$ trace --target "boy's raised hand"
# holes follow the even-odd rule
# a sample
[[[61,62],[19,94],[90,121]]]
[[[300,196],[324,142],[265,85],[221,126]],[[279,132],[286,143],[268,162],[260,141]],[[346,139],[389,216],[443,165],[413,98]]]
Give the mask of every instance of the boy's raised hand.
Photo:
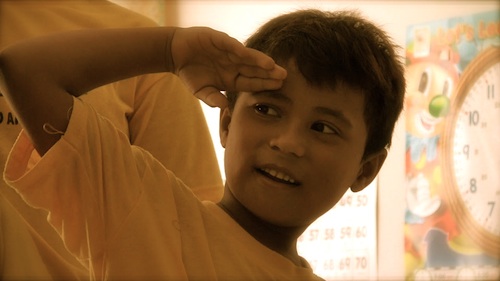
[[[91,29],[65,32],[58,34],[37,37],[11,45],[0,52],[0,89],[15,112],[29,135],[37,151],[42,155],[59,140],[61,133],[65,132],[69,122],[68,113],[73,103],[73,96],[79,96],[99,86],[138,75],[165,71],[174,72],[182,78],[197,97],[212,106],[223,107],[227,106],[227,99],[219,92],[224,90],[243,91],[260,91],[280,88],[286,75],[286,71],[275,64],[271,58],[260,52],[245,47],[236,40],[223,33],[205,27],[185,28],[155,28],[113,29]],[[48,125],[55,129],[46,130]]]
[[[177,28],[172,40],[171,53],[176,74],[186,83],[195,96],[211,106],[224,108],[227,104],[227,100],[220,91],[228,90],[235,91],[258,91],[276,89],[280,88],[286,75],[286,70],[279,66],[269,57],[262,52],[244,47],[240,42],[224,33],[205,27],[195,27],[191,28]]]

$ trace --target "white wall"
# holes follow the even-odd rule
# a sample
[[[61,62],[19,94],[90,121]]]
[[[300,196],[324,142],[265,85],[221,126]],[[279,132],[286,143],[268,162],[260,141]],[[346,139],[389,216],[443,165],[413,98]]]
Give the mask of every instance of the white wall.
[[[260,25],[276,15],[301,8],[339,9],[344,8],[355,8],[384,28],[392,36],[396,43],[404,47],[406,35],[406,29],[408,25],[496,9],[500,11],[500,1],[347,1],[228,1],[187,0],[179,2],[179,26],[190,26],[199,25],[208,26],[223,31],[236,38],[243,41]],[[400,120],[395,132],[392,149],[379,177],[378,220],[378,242],[379,280],[402,280],[404,275],[403,242],[403,232],[405,200],[404,187],[405,140],[404,133],[404,120]],[[218,143],[218,110],[205,107],[208,121],[214,134],[214,141],[221,161],[223,152]]]

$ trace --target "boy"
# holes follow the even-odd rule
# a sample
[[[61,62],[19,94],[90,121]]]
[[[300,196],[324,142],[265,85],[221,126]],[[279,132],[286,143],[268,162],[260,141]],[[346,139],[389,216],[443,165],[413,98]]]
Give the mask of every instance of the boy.
[[[6,180],[22,194],[27,202],[51,211],[49,219],[62,236],[68,248],[82,261],[86,261],[96,279],[138,279],[309,280],[318,278],[295,250],[296,239],[315,219],[335,205],[347,189],[360,191],[373,180],[385,160],[393,129],[402,107],[404,92],[403,67],[396,57],[392,43],[382,31],[356,14],[348,12],[328,13],[307,9],[278,17],[266,24],[248,40],[247,46],[266,53],[286,69],[287,77],[283,82],[285,71],[253,51],[236,47],[225,37],[206,29],[148,30],[105,31],[93,34],[73,34],[27,43],[5,50],[0,57],[0,66],[3,73],[2,88],[21,118],[26,133],[21,134],[10,155],[5,173]],[[164,66],[185,80],[196,95],[213,106],[221,106],[220,135],[225,152],[226,185],[223,199],[217,204],[198,201],[185,186],[141,149],[133,147],[89,106],[68,94],[76,96],[99,84],[143,73],[166,70]],[[33,84],[25,85],[21,79],[26,72],[35,73],[46,70]],[[232,46],[230,54],[212,47],[220,44]],[[218,90],[228,90],[228,101]],[[33,146],[42,157],[32,156]],[[166,64],[161,58],[166,46]],[[38,100],[43,93],[52,97]],[[58,173],[48,173],[54,165]],[[32,186],[43,179],[43,186]],[[111,54],[107,50],[120,50]]]

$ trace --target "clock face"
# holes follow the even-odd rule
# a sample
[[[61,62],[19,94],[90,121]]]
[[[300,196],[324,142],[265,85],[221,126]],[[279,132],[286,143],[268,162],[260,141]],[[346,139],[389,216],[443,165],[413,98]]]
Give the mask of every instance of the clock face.
[[[482,53],[471,62],[463,74],[452,105],[450,118],[447,122],[444,135],[443,145],[444,151],[443,165],[446,192],[448,203],[454,215],[461,230],[487,252],[495,256],[500,255],[500,48],[490,48]]]
[[[466,92],[462,103],[457,112],[453,138],[451,142],[453,170],[458,190],[464,205],[474,220],[488,232],[500,237],[500,77],[500,61],[490,67],[472,83],[470,90]]]

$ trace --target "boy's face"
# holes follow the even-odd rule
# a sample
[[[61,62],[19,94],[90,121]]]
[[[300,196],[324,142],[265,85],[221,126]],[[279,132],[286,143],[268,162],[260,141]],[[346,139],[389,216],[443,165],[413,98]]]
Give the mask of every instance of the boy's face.
[[[225,109],[221,117],[221,142],[225,149],[226,192],[231,192],[235,200],[259,218],[278,226],[305,227],[336,204],[349,187],[356,191],[362,190],[376,175],[385,158],[385,151],[362,160],[367,134],[367,130],[364,120],[364,99],[361,93],[348,87],[340,87],[334,91],[328,88],[314,88],[310,86],[291,61],[286,67],[289,75],[280,91],[249,93],[240,93],[233,110]]]

